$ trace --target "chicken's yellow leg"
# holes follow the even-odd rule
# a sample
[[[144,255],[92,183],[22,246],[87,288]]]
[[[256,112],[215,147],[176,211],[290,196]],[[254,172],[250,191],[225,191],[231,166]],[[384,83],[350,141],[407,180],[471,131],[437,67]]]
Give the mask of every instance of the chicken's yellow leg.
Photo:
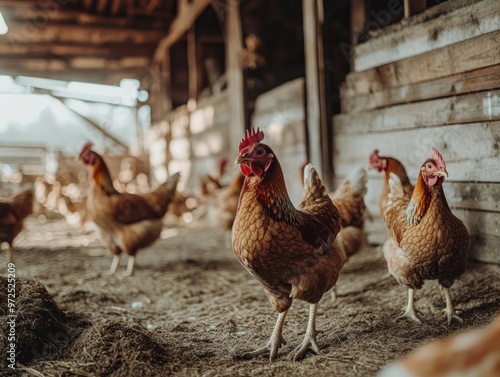
[[[423,323],[417,315],[416,312],[414,305],[414,291],[412,288],[408,288],[408,302],[405,313],[402,315],[397,318],[399,318],[406,317],[418,323]]]
[[[108,273],[109,275],[113,275],[116,271],[117,267],[119,263],[120,256],[118,255],[113,255],[113,258],[112,263],[110,269]]]
[[[266,345],[256,350],[251,352],[247,352],[242,355],[243,358],[252,358],[261,354],[268,352],[270,353],[269,360],[272,361],[277,357],[278,350],[281,345],[286,343],[282,336],[282,330],[287,312],[288,311],[283,311],[285,312],[279,313],[277,321],[270,339]]]
[[[126,274],[126,276],[133,276],[134,269],[135,263],[135,257],[134,255],[130,255],[128,259],[127,269]]]
[[[463,322],[462,318],[461,318],[457,315],[453,305],[452,303],[451,296],[449,290],[449,288],[442,287],[445,298],[446,303],[446,307],[444,310],[447,316],[448,324],[449,326],[454,318],[455,319],[461,323]]]
[[[316,334],[317,336],[316,327],[316,323],[317,303],[315,304],[310,304],[309,318],[306,333],[304,339],[301,345],[296,348],[296,353],[293,359],[295,362],[299,359],[305,354],[308,349],[312,349],[317,355],[319,352],[319,348],[316,341]]]

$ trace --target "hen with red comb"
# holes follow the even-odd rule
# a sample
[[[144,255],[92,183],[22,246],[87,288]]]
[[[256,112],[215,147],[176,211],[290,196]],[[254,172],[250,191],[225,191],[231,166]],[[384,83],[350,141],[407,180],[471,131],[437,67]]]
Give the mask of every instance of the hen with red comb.
[[[239,154],[236,161],[245,177],[239,200],[237,212],[232,231],[232,244],[235,255],[244,268],[261,283],[267,296],[279,315],[272,335],[268,343],[259,349],[246,353],[243,357],[252,357],[266,353],[271,361],[277,357],[278,350],[284,342],[281,333],[286,314],[294,298],[310,303],[309,321],[303,341],[296,349],[294,360],[300,359],[310,348],[318,354],[319,350],[316,340],[317,333],[315,325],[317,306],[324,293],[330,290],[336,282],[346,259],[346,255],[342,242],[336,237],[341,227],[339,210],[335,207],[315,169],[310,164],[304,167],[304,194],[298,208],[294,207],[289,197],[285,183],[281,166],[273,150],[267,145],[262,143],[265,134],[258,129],[252,129],[246,133],[239,146]]]

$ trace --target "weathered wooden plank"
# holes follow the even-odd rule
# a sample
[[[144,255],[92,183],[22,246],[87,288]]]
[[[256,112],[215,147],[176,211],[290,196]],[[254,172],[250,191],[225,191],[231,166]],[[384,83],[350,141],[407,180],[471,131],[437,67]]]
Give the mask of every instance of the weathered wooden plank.
[[[469,5],[470,1],[462,2],[454,1],[455,7],[440,17],[435,18],[419,23],[401,26],[391,33],[387,33],[371,39],[365,43],[358,46],[354,49],[354,70],[358,72],[373,68],[381,65],[415,56],[433,50],[447,46],[500,29],[500,3],[496,0],[484,0]]]
[[[393,87],[427,81],[481,68],[493,65],[500,64],[500,30],[432,51],[413,57],[379,66],[362,72],[354,72],[346,75],[347,95],[351,96],[370,93]]]
[[[340,114],[334,117],[335,133],[383,132],[418,127],[429,127],[452,124],[500,120],[500,90],[494,90],[444,98],[421,102],[399,105],[386,108],[357,113]]]
[[[471,181],[500,182],[500,122],[473,123],[462,125],[454,125],[402,130],[386,133],[335,134],[335,151],[334,158],[337,176],[344,176],[354,169],[360,166],[366,166],[370,153],[375,149],[379,149],[381,155],[393,156],[399,159],[406,167],[410,177],[415,177],[424,160],[430,156],[431,147],[435,146],[441,153],[447,165],[447,169],[450,175],[450,181]]]
[[[500,65],[492,66],[439,79],[415,84],[404,85],[399,87],[385,89],[368,95],[359,95],[352,97],[347,96],[341,88],[342,101],[341,99],[342,113],[358,112],[391,106],[404,103],[414,102],[481,91],[496,89],[500,87]]]
[[[471,238],[470,245],[469,258],[472,259],[483,262],[500,264],[500,237],[474,236]]]

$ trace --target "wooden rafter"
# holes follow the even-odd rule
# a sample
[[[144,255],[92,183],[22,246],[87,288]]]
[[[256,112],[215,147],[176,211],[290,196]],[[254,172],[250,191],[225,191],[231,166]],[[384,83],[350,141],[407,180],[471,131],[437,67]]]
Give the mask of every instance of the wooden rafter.
[[[154,57],[153,62],[160,62],[164,56],[169,47],[185,34],[194,23],[197,18],[210,4],[213,0],[194,0],[190,3],[182,7],[173,22],[169,30],[168,35],[161,40],[156,50]]]

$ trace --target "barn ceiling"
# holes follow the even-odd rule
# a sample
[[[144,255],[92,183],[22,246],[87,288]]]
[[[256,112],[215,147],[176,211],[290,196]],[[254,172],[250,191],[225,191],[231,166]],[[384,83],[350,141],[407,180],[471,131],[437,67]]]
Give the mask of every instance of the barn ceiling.
[[[25,75],[57,79],[106,83],[114,84],[125,77],[141,79],[150,74],[148,67],[159,43],[167,34],[177,12],[177,0],[0,0],[0,10],[9,29],[8,33],[0,36],[0,73],[14,76]]]

